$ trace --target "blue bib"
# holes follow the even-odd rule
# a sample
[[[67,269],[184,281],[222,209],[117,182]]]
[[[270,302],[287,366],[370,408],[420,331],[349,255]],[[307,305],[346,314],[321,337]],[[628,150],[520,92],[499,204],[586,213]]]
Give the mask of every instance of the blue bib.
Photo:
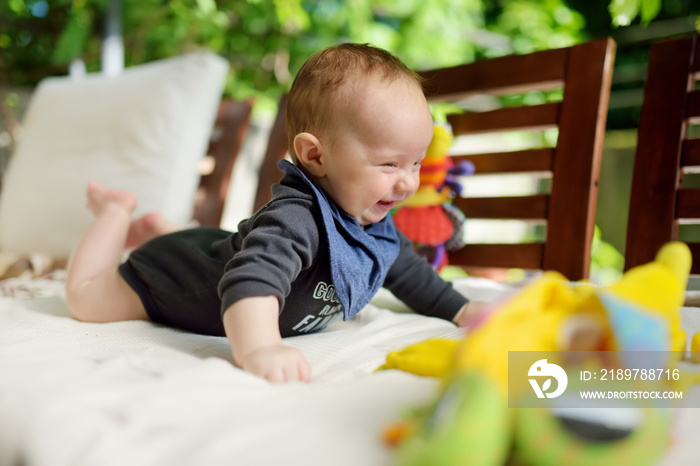
[[[390,214],[379,222],[362,227],[353,217],[340,209],[330,197],[312,181],[296,166],[285,160],[281,160],[277,165],[284,173],[301,179],[311,187],[321,211],[329,248],[332,280],[338,298],[344,309],[344,320],[350,319],[368,304],[382,285],[390,268],[398,256],[400,246],[399,239]]]

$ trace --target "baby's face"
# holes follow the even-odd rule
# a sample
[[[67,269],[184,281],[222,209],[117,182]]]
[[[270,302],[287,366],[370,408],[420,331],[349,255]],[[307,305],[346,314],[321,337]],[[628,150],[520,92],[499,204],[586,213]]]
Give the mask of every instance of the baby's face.
[[[317,181],[342,209],[353,217],[363,226],[380,221],[389,213],[390,209],[413,194],[418,189],[420,167],[433,134],[433,124],[431,115],[422,91],[416,84],[405,79],[389,83],[373,81],[370,85],[359,89],[345,113],[336,119],[338,124],[334,126],[335,137],[332,146],[327,148],[326,175]]]

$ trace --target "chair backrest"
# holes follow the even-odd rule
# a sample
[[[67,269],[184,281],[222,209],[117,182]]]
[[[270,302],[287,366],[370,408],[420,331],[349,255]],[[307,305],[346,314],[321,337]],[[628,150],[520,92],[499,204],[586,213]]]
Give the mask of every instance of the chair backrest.
[[[288,145],[286,127],[286,103],[287,97],[285,93],[282,97],[279,103],[277,115],[269,134],[266,151],[259,172],[259,179],[254,201],[253,212],[257,211],[271,199],[271,186],[280,181],[282,177],[282,173],[277,167],[277,162],[285,157],[287,153]]]
[[[680,38],[653,43],[650,50],[644,97],[639,120],[638,135],[632,181],[625,256],[625,270],[651,261],[664,243],[678,239],[682,224],[700,220],[700,189],[684,187],[684,175],[700,169],[700,139],[688,139],[688,126],[700,123],[700,91],[695,90],[695,83],[700,74],[700,57],[698,34]],[[694,259],[691,273],[700,274],[700,243],[688,243]]]
[[[570,47],[484,60],[464,65],[420,73],[426,80],[425,91],[429,102],[459,102],[476,95],[503,96],[530,92],[560,90],[560,101],[500,108],[483,112],[462,111],[447,116],[456,137],[481,133],[558,128],[558,136],[554,145],[504,152],[466,155],[452,154],[455,161],[468,160],[474,163],[476,174],[498,174],[529,173],[551,179],[551,183],[538,183],[543,188],[531,195],[491,197],[459,197],[453,201],[469,219],[511,219],[547,225],[544,236],[535,242],[496,244],[470,244],[448,255],[450,264],[465,266],[557,270],[572,281],[588,277],[602,147],[616,44],[612,39],[602,39]]]
[[[233,167],[249,128],[249,119],[253,104],[252,100],[246,101],[239,101],[224,99],[220,104],[207,153],[200,167],[201,177],[193,214],[193,219],[203,226],[219,226],[220,224]]]
[[[456,136],[503,131],[559,128],[556,146],[512,152],[453,156],[457,160],[470,160],[475,164],[477,173],[487,174],[508,173],[534,173],[552,178],[551,193],[517,197],[479,198],[461,198],[454,202],[469,218],[538,220],[547,225],[545,242],[524,244],[471,244],[450,255],[450,264],[464,266],[558,270],[569,279],[577,280],[588,276],[599,170],[613,64],[616,46],[611,38],[565,48],[484,60],[451,68],[421,72],[426,81],[425,91],[429,102],[459,102],[465,98],[485,94],[497,96],[534,91],[564,90],[561,102],[494,110],[485,112],[453,114],[448,119]],[[282,177],[276,166],[277,161],[285,156],[287,147],[283,99],[269,139],[267,152],[262,165],[255,210],[270,199],[270,186]]]

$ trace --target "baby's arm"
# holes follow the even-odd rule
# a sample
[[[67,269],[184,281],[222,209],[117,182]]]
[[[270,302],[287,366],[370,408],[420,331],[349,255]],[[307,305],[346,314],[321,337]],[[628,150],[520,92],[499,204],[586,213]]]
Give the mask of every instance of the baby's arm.
[[[480,320],[485,317],[489,310],[489,304],[485,302],[475,301],[470,301],[465,304],[458,312],[453,319],[453,322],[460,327],[469,327],[479,323]]]
[[[291,381],[310,381],[311,368],[302,353],[297,349],[283,345],[278,322],[279,300],[274,296],[244,298],[235,302],[225,310],[223,317],[224,328],[232,349],[235,364],[244,370],[275,383]]]
[[[461,327],[477,324],[489,308],[485,302],[469,301],[454,289],[437,274],[427,261],[416,254],[410,241],[401,232],[397,232],[401,243],[401,247],[398,257],[390,269],[384,284],[392,293],[415,311],[422,314],[447,319]]]

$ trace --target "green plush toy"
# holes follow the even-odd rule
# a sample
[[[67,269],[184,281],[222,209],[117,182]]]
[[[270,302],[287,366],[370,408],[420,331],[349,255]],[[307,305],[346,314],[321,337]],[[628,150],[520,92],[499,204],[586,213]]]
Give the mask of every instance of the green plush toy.
[[[500,393],[488,379],[477,373],[465,373],[455,377],[442,393],[435,403],[416,413],[414,432],[400,444],[398,452],[398,464],[403,466],[454,465],[474,465],[491,466],[502,465],[506,461],[512,440],[511,436],[513,423],[512,414],[504,403]]]
[[[614,428],[610,427],[609,417],[592,415],[579,419],[580,413],[534,408],[508,408],[499,391],[488,379],[476,373],[466,373],[455,377],[445,388],[435,403],[414,414],[414,429],[398,448],[398,464],[402,466],[461,466],[465,465],[488,466],[514,465],[559,466],[627,465],[642,466],[655,464],[668,445],[668,432],[670,424],[670,411],[658,408],[644,409],[633,408],[607,409],[607,415],[618,418]]]

